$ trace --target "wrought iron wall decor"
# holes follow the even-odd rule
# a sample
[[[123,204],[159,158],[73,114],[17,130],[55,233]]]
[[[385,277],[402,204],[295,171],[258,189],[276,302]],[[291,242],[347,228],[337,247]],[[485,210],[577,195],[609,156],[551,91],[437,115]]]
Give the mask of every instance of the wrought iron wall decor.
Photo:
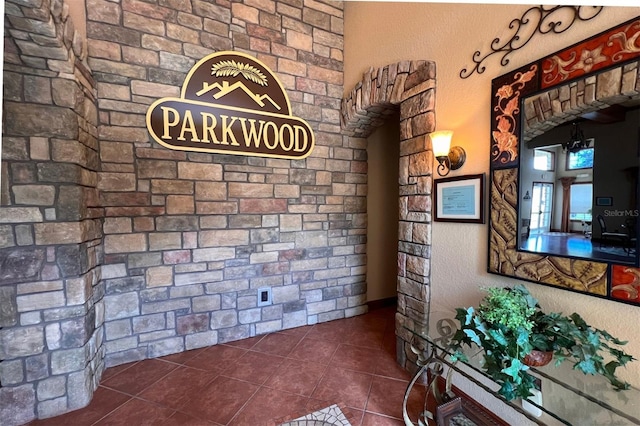
[[[461,70],[459,75],[464,80],[476,72],[481,75],[486,69],[484,62],[495,55],[501,55],[500,63],[503,67],[508,65],[510,54],[526,45],[537,33],[544,34],[552,33],[559,34],[565,32],[577,21],[588,21],[596,17],[602,10],[604,6],[572,6],[568,5],[550,6],[541,5],[529,8],[522,16],[511,21],[508,28],[514,31],[510,38],[504,40],[498,37],[491,42],[491,51],[483,55],[479,50],[475,52],[472,59],[475,64],[472,68],[466,67]]]
[[[496,274],[570,290],[636,305],[640,305],[640,268],[627,265],[619,265],[613,260],[594,261],[588,258],[526,251],[518,248],[518,222],[519,190],[520,148],[519,143],[523,135],[523,112],[522,99],[535,94],[557,92],[568,83],[573,85],[575,89],[587,78],[598,74],[597,80],[604,79],[613,74],[629,73],[629,83],[635,86],[640,79],[640,16],[560,51],[492,80],[490,172],[489,245],[488,272]],[[601,98],[595,94],[595,101],[600,102],[602,109],[609,100],[606,93]],[[579,108],[588,108],[584,94]],[[635,240],[634,255],[639,245]]]

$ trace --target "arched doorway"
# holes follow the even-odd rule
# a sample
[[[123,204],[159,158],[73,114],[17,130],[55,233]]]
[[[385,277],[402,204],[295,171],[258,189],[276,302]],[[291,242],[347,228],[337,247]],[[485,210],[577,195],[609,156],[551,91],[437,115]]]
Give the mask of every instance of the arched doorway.
[[[430,293],[431,223],[433,154],[427,135],[435,129],[435,106],[436,70],[435,63],[430,61],[403,61],[377,69],[371,69],[364,74],[362,80],[343,98],[341,108],[341,122],[344,134],[354,138],[366,138],[389,117],[399,110],[400,124],[399,199],[398,247],[397,258],[398,265],[397,284],[398,306],[396,316],[397,361],[406,369],[415,368],[415,356],[409,348],[418,336],[426,334]]]

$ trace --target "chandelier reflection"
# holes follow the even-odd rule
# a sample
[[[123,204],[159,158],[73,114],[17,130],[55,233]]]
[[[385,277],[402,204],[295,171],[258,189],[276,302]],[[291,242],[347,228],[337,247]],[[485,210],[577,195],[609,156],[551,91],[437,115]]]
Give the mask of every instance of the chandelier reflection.
[[[570,139],[566,142],[562,143],[562,148],[564,152],[568,152],[575,153],[587,148],[589,148],[593,139],[586,139],[582,130],[577,122],[573,122],[572,125],[572,129],[570,133]]]

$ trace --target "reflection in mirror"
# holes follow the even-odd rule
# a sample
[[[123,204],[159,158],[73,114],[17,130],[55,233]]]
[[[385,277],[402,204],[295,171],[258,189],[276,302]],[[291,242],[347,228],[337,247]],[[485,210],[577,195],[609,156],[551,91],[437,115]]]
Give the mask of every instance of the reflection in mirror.
[[[531,194],[531,198],[522,197],[519,203],[519,249],[525,251],[630,264],[637,264],[638,170],[638,159],[640,132],[640,99],[624,99],[622,103],[564,119],[569,120],[535,136],[524,132],[520,148],[520,194]],[[533,101],[527,98],[525,105]]]
[[[488,272],[634,304],[640,303],[637,292],[623,294],[622,288],[637,278],[639,246],[636,232],[638,216],[638,154],[640,91],[640,50],[637,45],[640,34],[640,16],[494,79],[491,85],[491,179]],[[574,130],[573,122],[578,123],[585,140],[592,139],[594,165],[591,169],[591,224],[587,206],[571,211],[571,183],[588,184],[588,168],[573,170],[574,176],[541,179],[543,174],[566,172],[566,154],[572,150],[582,151],[584,146],[566,143],[575,141],[571,135]],[[556,139],[544,144],[529,143],[542,148],[556,146],[553,155],[539,154],[553,160],[553,170],[535,171],[531,165],[535,151],[525,154],[528,142],[551,129],[558,133]],[[592,135],[587,126],[596,121],[628,126],[624,133],[636,138],[631,155],[617,145],[623,136],[608,129]],[[525,245],[531,237],[532,205],[534,182],[540,182],[536,187],[537,222],[549,222],[549,231],[538,232],[550,238],[548,244]],[[629,174],[630,188],[623,191],[626,175],[617,177],[620,169]],[[574,206],[580,207],[578,185],[574,185]],[[584,167],[586,160],[580,157],[573,160],[574,167]],[[618,115],[618,111],[624,111],[625,120],[602,119]],[[576,243],[568,237],[577,237],[587,248],[575,248]],[[551,237],[564,238],[564,243],[550,243]],[[543,196],[551,206],[547,208],[540,200]],[[544,208],[550,211],[548,220],[544,216]],[[564,232],[561,226],[564,221],[567,228]],[[616,180],[613,185],[601,186]],[[562,221],[563,213],[569,220]],[[567,200],[564,212],[561,206]]]

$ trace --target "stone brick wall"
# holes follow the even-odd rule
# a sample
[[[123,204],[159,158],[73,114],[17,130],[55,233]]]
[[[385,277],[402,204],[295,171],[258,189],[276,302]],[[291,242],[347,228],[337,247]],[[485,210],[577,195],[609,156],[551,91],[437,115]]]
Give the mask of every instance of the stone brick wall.
[[[75,30],[62,1],[9,1],[5,2],[5,38],[3,92],[2,182],[0,209],[0,423],[4,425],[20,424],[37,417],[49,417],[86,405],[90,400],[104,366],[102,289],[99,265],[102,261],[102,211],[99,206],[97,186],[99,166],[97,128],[96,86],[86,63],[86,43]]]
[[[640,98],[640,62],[633,62],[623,66],[565,84],[536,96],[524,99],[524,119],[523,140],[527,141],[561,124],[575,119],[586,113],[601,110],[622,103],[632,104],[637,103]]]
[[[339,109],[342,92],[342,6],[341,2],[247,0],[243,2],[124,0],[118,3],[99,0],[87,1],[89,63],[98,88],[101,171],[97,180],[104,211],[104,256],[106,362],[109,366],[244,338],[259,334],[362,313],[365,308],[366,144],[341,135]],[[269,159],[172,151],[151,142],[145,126],[145,113],[150,103],[160,97],[177,95],[188,71],[200,58],[219,50],[243,51],[257,57],[274,71],[288,92],[294,114],[307,120],[315,131],[317,144],[312,156],[304,160]],[[272,289],[273,304],[257,307],[258,288]]]
[[[16,424],[78,408],[89,401],[104,367],[254,336],[258,334],[356,315],[366,311],[366,227],[367,161],[365,136],[394,109],[400,109],[401,131],[399,265],[399,362],[409,366],[409,344],[426,323],[430,251],[431,167],[433,161],[427,134],[434,129],[435,65],[427,61],[403,62],[366,73],[362,83],[343,102],[343,14],[341,2],[308,0],[190,0],[87,0],[87,40],[82,40],[74,30],[62,0],[8,0],[6,7],[2,204],[0,208],[0,311],[2,424]],[[189,69],[202,57],[220,50],[236,50],[253,55],[273,69],[288,93],[294,114],[309,122],[316,135],[316,148],[306,160],[286,160],[171,151],[151,141],[144,123],[149,104],[161,97],[177,95]],[[270,288],[272,304],[258,306],[258,289]]]

